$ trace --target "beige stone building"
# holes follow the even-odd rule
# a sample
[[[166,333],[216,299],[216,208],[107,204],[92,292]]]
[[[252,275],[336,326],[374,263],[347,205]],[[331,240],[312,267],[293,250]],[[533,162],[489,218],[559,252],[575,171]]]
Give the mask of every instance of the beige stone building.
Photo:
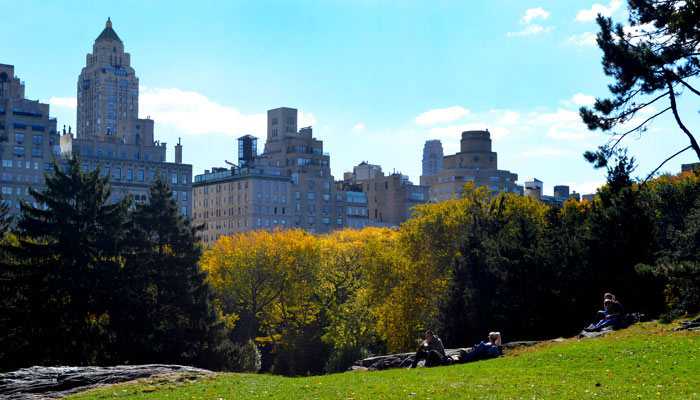
[[[12,214],[18,214],[21,201],[30,203],[34,201],[29,192],[29,188],[40,189],[44,186],[44,172],[53,170],[53,161],[60,155],[59,138],[56,127],[56,120],[50,117],[50,105],[25,99],[25,86],[15,74],[14,66],[0,63],[0,156],[2,160],[0,178],[0,186],[3,200],[10,208]]]
[[[193,188],[193,215],[195,224],[203,227],[200,236],[205,244],[212,244],[219,236],[260,229],[283,229],[291,226],[293,217],[289,208],[291,179],[281,175],[278,169],[252,168],[215,168],[195,177]]]
[[[367,203],[367,221],[364,225],[381,226],[398,226],[411,217],[413,208],[417,205],[428,202],[430,189],[426,186],[415,185],[410,182],[407,176],[397,173],[385,175],[380,166],[363,162],[353,168],[353,172],[344,174],[344,186],[349,187],[355,186],[356,190],[365,194]]]
[[[491,193],[510,192],[522,194],[522,187],[517,185],[518,175],[509,171],[498,169],[497,153],[492,150],[492,143],[489,131],[467,131],[462,133],[460,145],[460,152],[444,157],[442,169],[436,175],[422,178],[422,182],[430,186],[430,201],[437,202],[459,197],[461,196],[465,184],[471,182],[477,186],[483,186],[488,187]]]
[[[204,228],[200,235],[205,243],[211,243],[221,236],[249,230],[299,228],[315,233],[325,233],[346,225],[347,220],[343,212],[344,194],[337,191],[330,170],[330,156],[323,152],[323,142],[315,138],[311,127],[297,129],[297,110],[292,108],[279,108],[268,111],[267,138],[263,154],[253,154],[257,147],[255,139],[249,135],[239,138],[239,164],[226,168],[215,168],[195,177],[193,186],[194,204],[194,222]]]
[[[108,19],[104,28],[94,42],[92,52],[86,56],[86,65],[79,75],[77,87],[77,134],[68,133],[60,137],[61,152],[65,157],[79,155],[83,170],[88,171],[99,167],[105,176],[109,176],[112,189],[112,202],[131,194],[137,202],[146,202],[150,186],[157,175],[170,185],[181,213],[192,217],[192,165],[182,163],[182,147],[179,142],[175,147],[174,162],[166,162],[167,144],[154,139],[154,120],[138,118],[138,104],[139,81],[131,64],[131,57],[124,49],[124,45],[112,26],[112,22]]]

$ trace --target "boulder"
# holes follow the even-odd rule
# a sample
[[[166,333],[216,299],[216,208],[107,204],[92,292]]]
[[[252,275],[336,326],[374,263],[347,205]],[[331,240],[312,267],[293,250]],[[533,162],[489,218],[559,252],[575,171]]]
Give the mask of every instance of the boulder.
[[[123,382],[137,379],[169,374],[186,374],[194,378],[213,373],[210,371],[186,366],[150,364],[152,365],[136,365],[104,367],[48,367],[36,366],[0,374],[0,398],[10,400],[28,399],[37,400],[53,399],[101,385]]]
[[[678,331],[686,330],[695,331],[700,331],[700,317],[693,320],[685,321],[681,322],[681,326],[676,328],[675,330]]]

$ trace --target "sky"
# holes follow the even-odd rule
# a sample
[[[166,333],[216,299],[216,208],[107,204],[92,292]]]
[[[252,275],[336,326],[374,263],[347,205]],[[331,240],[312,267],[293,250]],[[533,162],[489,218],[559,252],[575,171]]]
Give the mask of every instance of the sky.
[[[59,125],[75,126],[76,83],[86,57],[109,16],[124,44],[140,82],[139,116],[155,119],[155,138],[168,143],[168,160],[173,160],[173,146],[181,137],[184,162],[191,163],[195,174],[237,158],[236,138],[246,133],[258,136],[263,147],[267,109],[285,106],[300,109],[300,126],[313,125],[315,136],[323,141],[336,179],[362,161],[381,165],[385,172],[400,172],[419,182],[423,144],[428,139],[441,139],[446,154],[457,153],[462,130],[489,129],[500,167],[518,174],[520,184],[535,177],[545,182],[545,194],[551,194],[552,185],[567,184],[580,193],[591,193],[605,180],[605,172],[593,169],[581,154],[609,140],[609,134],[589,131],[580,121],[577,109],[607,95],[608,78],[602,73],[600,50],[595,46],[596,16],[599,12],[624,23],[627,5],[621,0],[469,0],[408,0],[396,1],[362,0],[235,1],[125,0],[118,2],[0,0],[0,8],[12,14],[0,23],[0,63],[15,65],[15,74],[26,83],[26,97],[49,103]],[[642,136],[629,138],[629,151],[640,162],[636,174],[643,178],[669,155],[687,146],[687,140],[668,115],[654,122]],[[683,95],[679,100],[685,121],[691,128],[700,126],[697,99]],[[693,154],[689,152],[667,164],[662,170],[677,173],[681,163],[694,161]]]

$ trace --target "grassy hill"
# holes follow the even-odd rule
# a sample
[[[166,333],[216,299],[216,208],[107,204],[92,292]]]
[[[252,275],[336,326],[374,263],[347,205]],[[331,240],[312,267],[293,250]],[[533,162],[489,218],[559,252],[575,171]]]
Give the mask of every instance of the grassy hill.
[[[354,372],[316,377],[290,378],[267,375],[235,374],[220,374],[192,382],[180,382],[148,380],[107,387],[72,396],[71,400],[116,399],[400,399],[580,399],[584,398],[627,399],[700,399],[700,332],[671,332],[672,326],[644,323],[602,338],[581,340],[572,339],[561,343],[548,343],[514,352],[500,359],[439,368],[374,372]]]

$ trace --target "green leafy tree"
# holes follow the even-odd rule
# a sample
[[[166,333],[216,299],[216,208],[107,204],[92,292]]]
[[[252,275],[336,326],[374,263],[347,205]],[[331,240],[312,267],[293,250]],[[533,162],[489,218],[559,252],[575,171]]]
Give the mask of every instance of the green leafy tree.
[[[223,341],[223,326],[218,320],[211,302],[211,291],[198,264],[201,251],[194,229],[186,218],[182,216],[167,184],[158,178],[150,188],[149,202],[135,207],[129,231],[129,249],[123,271],[117,321],[119,354],[126,360],[139,363],[154,362],[185,363],[218,368],[222,361],[217,359],[217,348]]]
[[[585,157],[597,167],[604,167],[625,138],[631,134],[642,134],[651,121],[670,111],[680,131],[687,137],[689,145],[671,156],[649,175],[651,176],[669,160],[685,151],[692,149],[700,160],[700,146],[690,128],[683,122],[678,101],[681,94],[687,93],[691,100],[696,100],[700,93],[694,82],[700,73],[700,0],[629,0],[629,25],[614,24],[611,18],[599,16],[597,20],[600,28],[596,41],[603,53],[603,71],[614,80],[608,87],[612,96],[607,99],[597,99],[593,107],[580,109],[581,117],[591,130],[597,129],[614,132],[612,139],[596,151],[586,153]],[[617,128],[628,127],[630,122],[634,127],[620,132]]]

